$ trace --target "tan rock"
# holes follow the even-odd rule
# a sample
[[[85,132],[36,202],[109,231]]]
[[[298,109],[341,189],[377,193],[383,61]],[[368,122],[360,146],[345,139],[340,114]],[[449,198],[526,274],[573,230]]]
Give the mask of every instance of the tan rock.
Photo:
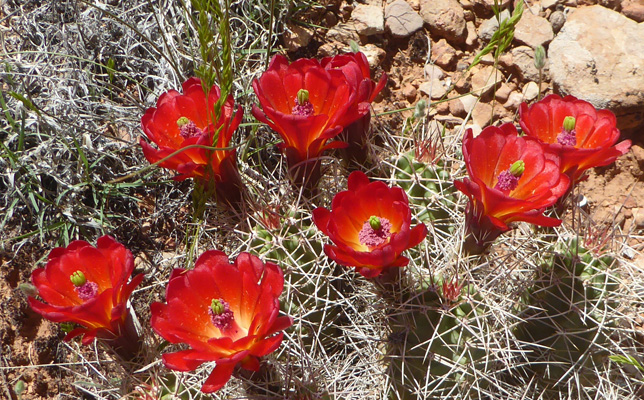
[[[357,4],[351,14],[351,20],[354,24],[359,35],[370,36],[384,33],[384,15],[382,5],[375,5]]]
[[[536,99],[539,93],[539,89],[538,85],[534,82],[533,83],[532,81],[527,83],[524,87],[522,91],[524,99],[524,101],[528,101],[528,102],[533,100]]]
[[[467,34],[463,8],[457,0],[420,0],[420,15],[426,24],[428,24],[432,33],[442,37],[447,38],[456,43],[462,43],[465,41]]]
[[[440,39],[436,44],[432,46],[431,51],[431,60],[437,65],[445,69],[449,69],[455,65],[456,59],[456,50],[450,45],[449,45],[445,39]]]
[[[644,24],[640,24],[615,11],[599,6],[591,6],[576,9],[569,14],[562,30],[549,46],[548,55],[550,76],[555,87],[562,94],[569,94],[590,102],[597,108],[609,109],[615,113],[618,119],[618,128],[623,129],[636,128],[644,119],[644,33]]]
[[[490,104],[486,103],[478,102],[472,111],[472,119],[475,124],[485,128],[491,121],[493,116],[493,108]]]
[[[296,51],[300,49],[309,45],[313,36],[313,31],[309,28],[294,24],[288,24],[287,29],[283,36],[284,40],[284,44],[289,51]]]
[[[492,66],[483,66],[471,76],[472,90],[474,94],[481,96],[491,93],[494,89],[495,84],[498,85],[503,81],[503,75],[501,71]]]
[[[637,22],[644,22],[644,1],[640,0],[625,0],[621,2],[622,14],[623,14]]]
[[[527,45],[533,48],[533,49],[540,45],[543,46],[553,40],[554,34],[552,27],[548,20],[532,13],[526,10],[517,24],[515,28],[514,38],[519,42]]]
[[[391,32],[392,36],[399,38],[404,38],[410,36],[415,32],[422,29],[424,22],[420,15],[414,11],[412,7],[404,0],[395,0],[395,1],[387,5],[385,9],[385,27]]]

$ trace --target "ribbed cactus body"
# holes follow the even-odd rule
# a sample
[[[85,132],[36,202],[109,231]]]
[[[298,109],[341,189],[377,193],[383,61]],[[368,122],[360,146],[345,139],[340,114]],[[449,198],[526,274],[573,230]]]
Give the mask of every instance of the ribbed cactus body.
[[[534,285],[527,290],[523,297],[524,310],[519,316],[522,321],[516,327],[515,334],[525,352],[528,363],[524,371],[526,375],[538,377],[543,383],[549,386],[568,376],[576,375],[583,385],[591,384],[595,376],[592,365],[600,365],[608,354],[604,350],[614,322],[612,315],[615,304],[607,300],[618,285],[610,270],[615,267],[615,259],[608,256],[597,258],[591,252],[578,246],[577,242],[573,240],[561,251],[540,267]]]
[[[390,316],[391,333],[389,340],[388,358],[392,388],[390,399],[437,399],[446,397],[461,398],[476,375],[471,371],[478,367],[485,354],[481,343],[477,343],[469,328],[475,319],[483,316],[482,310],[472,305],[471,298],[476,296],[469,287],[464,288],[462,293],[471,293],[453,302],[446,300],[441,293],[440,286],[442,282],[437,281],[424,292],[403,299],[404,308],[395,310]]]
[[[455,226],[450,219],[449,210],[454,208],[455,201],[453,184],[442,160],[426,164],[415,159],[414,152],[407,152],[397,161],[395,170],[396,184],[403,188],[408,194],[410,203],[420,209],[416,217],[419,221],[431,224],[437,229],[445,233],[453,233]]]
[[[341,319],[342,311],[336,303],[339,297],[338,292],[344,290],[344,283],[335,270],[328,270],[321,261],[324,256],[322,240],[314,239],[317,229],[310,220],[296,217],[292,219],[298,224],[285,224],[271,232],[259,226],[255,227],[255,237],[251,244],[263,259],[277,263],[284,271],[285,285],[288,297],[282,302],[284,310],[287,314],[295,317],[301,324],[302,329],[301,336],[306,347],[316,342],[324,345],[326,349],[332,349],[338,346],[338,319]]]

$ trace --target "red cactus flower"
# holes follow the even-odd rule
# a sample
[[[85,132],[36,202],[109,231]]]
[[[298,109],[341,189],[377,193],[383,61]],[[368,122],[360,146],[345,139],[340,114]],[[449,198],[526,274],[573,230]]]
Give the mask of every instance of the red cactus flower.
[[[387,81],[387,75],[383,74],[377,84],[371,80],[370,68],[366,57],[362,52],[350,53],[325,58],[321,60],[321,65],[328,70],[341,70],[351,88],[356,94],[347,112],[340,121],[340,125],[346,127],[356,121],[370,112],[370,105],[378,94],[384,87]]]
[[[342,142],[327,143],[328,140],[338,135],[343,129],[342,123],[349,108],[358,94],[353,92],[342,71],[324,69],[316,59],[299,59],[290,64],[284,56],[276,54],[271,61],[269,67],[260,78],[253,81],[253,87],[262,107],[253,106],[253,114],[258,120],[267,124],[280,135],[284,142],[279,145],[286,156],[291,173],[296,181],[304,177],[303,173],[318,174],[308,179],[315,185],[320,172],[312,169],[296,171],[294,169],[305,164],[310,160],[319,166],[318,159],[324,150],[347,145]]]
[[[163,355],[163,363],[170,369],[181,371],[192,371],[205,362],[216,361],[216,366],[200,389],[205,393],[213,392],[223,387],[230,378],[234,368],[239,363],[243,369],[259,371],[259,358],[274,351],[282,343],[283,331],[293,323],[290,317],[279,317],[279,297],[282,292],[284,279],[281,269],[273,263],[262,263],[258,258],[247,253],[241,253],[232,266],[225,254],[219,251],[207,251],[197,261],[194,270],[175,269],[166,288],[166,304],[154,302],[151,306],[152,317],[151,324],[156,333],[172,343],[187,343],[190,349]]]
[[[558,157],[546,151],[536,139],[525,137],[519,137],[515,127],[510,123],[497,127],[486,127],[477,138],[473,138],[472,130],[468,129],[463,140],[463,155],[470,179],[454,182],[456,188],[468,196],[470,200],[467,211],[470,232],[475,234],[480,244],[494,240],[499,234],[510,229],[508,224],[515,221],[524,221],[544,226],[558,226],[562,221],[542,215],[544,209],[554,204],[568,189],[570,179],[560,171]]]
[[[313,211],[313,219],[318,228],[333,241],[335,245],[324,245],[326,255],[342,265],[355,267],[358,272],[368,278],[376,277],[386,268],[406,266],[410,260],[401,255],[402,252],[419,244],[427,236],[427,227],[421,223],[411,229],[411,212],[406,194],[403,189],[396,187],[391,188],[382,182],[370,182],[367,176],[358,170],[348,176],[348,190],[339,193],[333,198],[331,211],[325,208],[318,208]]]
[[[547,144],[550,149],[561,158],[561,170],[570,176],[573,181],[577,181],[587,169],[598,166],[605,166],[615,161],[617,157],[626,153],[630,147],[631,143],[628,139],[615,145],[621,134],[616,127],[616,119],[614,114],[607,110],[597,110],[589,103],[571,96],[562,98],[557,95],[550,95],[529,107],[525,102],[520,106],[520,124],[524,132],[529,136],[534,137]]]
[[[158,151],[141,138],[140,142],[145,156],[150,163],[155,163],[181,149],[186,149],[160,163],[160,167],[175,170],[180,174],[173,178],[180,181],[191,177],[205,183],[214,181],[218,187],[217,195],[232,202],[238,201],[241,185],[238,170],[236,165],[235,150],[210,150],[202,148],[185,148],[192,145],[214,146],[220,148],[228,147],[233,134],[240,124],[243,113],[241,106],[235,108],[233,99],[230,95],[223,105],[219,119],[214,121],[214,105],[219,100],[221,93],[219,88],[213,84],[207,99],[199,78],[189,78],[183,85],[183,95],[173,89],[162,94],[157,102],[157,107],[148,109],[142,118],[142,128],[149,140],[158,145]]]
[[[356,167],[366,164],[369,152],[367,147],[370,127],[370,107],[375,98],[384,87],[387,81],[387,75],[383,74],[377,84],[371,80],[370,68],[366,57],[362,52],[348,53],[322,59],[321,64],[325,69],[332,70],[337,69],[342,71],[355,96],[347,112],[339,122],[344,128],[344,132],[340,135],[340,139],[348,143],[348,147],[340,150],[344,159],[348,161],[350,166]]]
[[[126,303],[132,292],[141,282],[144,277],[141,273],[128,282],[134,268],[133,257],[129,250],[109,236],[104,236],[98,239],[96,248],[84,241],[74,241],[65,248],[55,248],[50,252],[47,265],[32,272],[31,279],[44,303],[32,297],[27,300],[32,309],[47,319],[56,322],[68,322],[82,325],[66,335],[65,340],[69,340],[78,335],[83,335],[82,344],[90,344],[96,337],[119,342],[111,343],[125,348],[123,354],[136,349],[138,340]]]

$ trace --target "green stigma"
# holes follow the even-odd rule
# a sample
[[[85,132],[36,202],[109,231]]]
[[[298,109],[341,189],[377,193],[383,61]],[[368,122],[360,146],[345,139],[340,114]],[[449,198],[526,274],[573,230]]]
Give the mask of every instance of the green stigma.
[[[369,219],[369,223],[372,229],[375,230],[380,230],[382,226],[380,219],[376,216],[371,216]]]
[[[183,116],[179,118],[176,123],[177,123],[178,127],[180,128],[190,123],[191,121],[186,117]]]
[[[224,313],[225,311],[225,306],[221,301],[217,299],[213,299],[211,303],[211,309],[214,315],[220,315]]]
[[[509,170],[510,174],[511,174],[516,177],[520,177],[523,173],[525,170],[525,164],[523,160],[518,160],[512,164]]]
[[[304,105],[304,104],[309,102],[309,91],[304,89],[300,89],[297,94],[297,101],[299,105]]]
[[[74,286],[79,287],[83,285],[87,282],[85,275],[79,270],[75,272],[70,276],[70,281],[72,282]]]
[[[571,116],[566,116],[563,123],[563,129],[568,132],[574,131],[576,123],[576,119],[575,118]]]

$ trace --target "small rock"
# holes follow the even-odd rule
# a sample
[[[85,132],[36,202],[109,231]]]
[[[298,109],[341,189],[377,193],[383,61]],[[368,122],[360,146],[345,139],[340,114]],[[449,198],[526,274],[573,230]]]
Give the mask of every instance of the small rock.
[[[288,24],[287,29],[283,36],[284,38],[284,43],[288,50],[293,52],[298,50],[309,45],[313,36],[313,33],[311,29],[298,25],[292,24]]]
[[[380,64],[385,57],[387,53],[382,49],[373,44],[370,43],[360,47],[361,52],[365,55],[368,61],[370,68],[373,69],[380,65]]]
[[[495,98],[498,102],[503,103],[507,101],[510,94],[512,90],[508,84],[504,83],[502,83],[495,93]]]
[[[443,85],[442,82],[437,79],[433,79],[435,80],[425,82],[421,84],[419,88],[420,92],[429,96],[433,99],[438,99],[442,98],[445,94],[446,90]]]
[[[561,0],[541,0],[540,4],[543,9],[546,9],[551,8],[555,6],[560,3],[561,3]]]
[[[561,11],[555,11],[549,16],[549,21],[555,34],[559,32],[563,26],[565,22],[565,16],[563,12]]]
[[[522,80],[535,81],[539,80],[539,71],[534,64],[534,50],[527,46],[519,46],[512,49],[511,52],[514,68],[518,70],[519,76]]]
[[[634,208],[632,209],[633,217],[633,221],[636,227],[639,228],[644,228],[644,208]]]
[[[476,46],[476,45],[478,41],[478,36],[476,30],[475,23],[471,21],[467,21],[469,22],[466,22],[467,36],[465,42],[467,46]]]
[[[443,79],[444,75],[445,75],[442,69],[437,66],[429,64],[425,66],[424,71],[426,76],[428,80],[435,80],[433,79],[439,80]]]
[[[416,99],[417,95],[417,89],[411,84],[406,84],[402,89],[402,94],[409,103],[414,103]]]
[[[440,39],[436,44],[432,46],[431,51],[431,60],[437,65],[444,69],[448,69],[453,66],[456,60],[456,52],[454,48],[448,44],[445,39]]]
[[[534,99],[536,99],[539,93],[539,89],[538,85],[534,82],[530,81],[524,87],[522,93],[523,91],[523,96],[525,101],[531,101]]]
[[[351,14],[351,21],[355,23],[356,30],[359,35],[370,36],[384,33],[384,16],[382,8],[383,7],[371,5],[358,4]]]
[[[477,96],[469,95],[464,96],[450,101],[449,104],[450,113],[456,117],[465,118],[474,108],[478,100]]]
[[[492,37],[499,27],[499,23],[495,15],[493,17],[482,22],[479,28],[478,32],[478,36],[485,41],[489,41]],[[510,18],[510,12],[507,10],[503,10],[499,15],[500,20],[503,21]]]
[[[472,119],[475,124],[483,127],[488,125],[492,119],[493,115],[493,108],[490,104],[486,103],[478,102],[472,111]]]
[[[317,52],[317,56],[321,58],[334,56],[345,51],[344,49],[350,49],[347,45],[335,41],[331,41],[320,46]]]
[[[424,23],[423,19],[412,8],[405,0],[396,0],[385,7],[385,26],[395,38],[404,38],[410,36],[414,33],[422,28]]]
[[[330,28],[334,26],[338,23],[338,19],[335,13],[331,11],[329,11],[324,14],[323,21],[323,26]]]
[[[644,149],[641,145],[635,144],[633,144],[630,149],[632,154],[634,158],[640,166],[640,169],[644,169]]]
[[[349,45],[351,41],[360,42],[360,38],[354,26],[345,23],[341,23],[333,27],[327,31],[326,36],[327,40],[339,42],[344,44]]]
[[[472,86],[472,92],[477,95],[484,96],[494,90],[495,83],[498,85],[503,79],[503,74],[499,70],[492,66],[484,66],[474,73],[471,78]]]
[[[518,109],[520,105],[523,101],[523,94],[515,91],[513,91],[509,96],[507,101],[504,103],[504,107],[510,110],[515,111]]]
[[[514,114],[510,112],[500,103],[495,103],[493,110],[493,119],[497,124],[501,123],[512,122],[514,118]]]
[[[449,114],[450,110],[449,109],[449,101],[445,101],[436,105],[435,110],[436,108],[437,113],[441,115],[445,115]]]
[[[621,4],[622,12],[624,15],[638,22],[644,22],[644,2],[641,0],[623,0]]]
[[[456,43],[463,43],[467,35],[463,9],[457,0],[420,0],[420,15],[424,21],[429,25],[431,33],[446,38],[448,38]]]
[[[466,10],[470,10],[474,7],[473,3],[469,0],[459,0],[459,2],[465,11]]]
[[[517,24],[515,28],[514,38],[519,42],[534,48],[540,45],[545,45],[554,39],[554,33],[552,27],[548,21],[544,18],[533,14],[526,10]]]

